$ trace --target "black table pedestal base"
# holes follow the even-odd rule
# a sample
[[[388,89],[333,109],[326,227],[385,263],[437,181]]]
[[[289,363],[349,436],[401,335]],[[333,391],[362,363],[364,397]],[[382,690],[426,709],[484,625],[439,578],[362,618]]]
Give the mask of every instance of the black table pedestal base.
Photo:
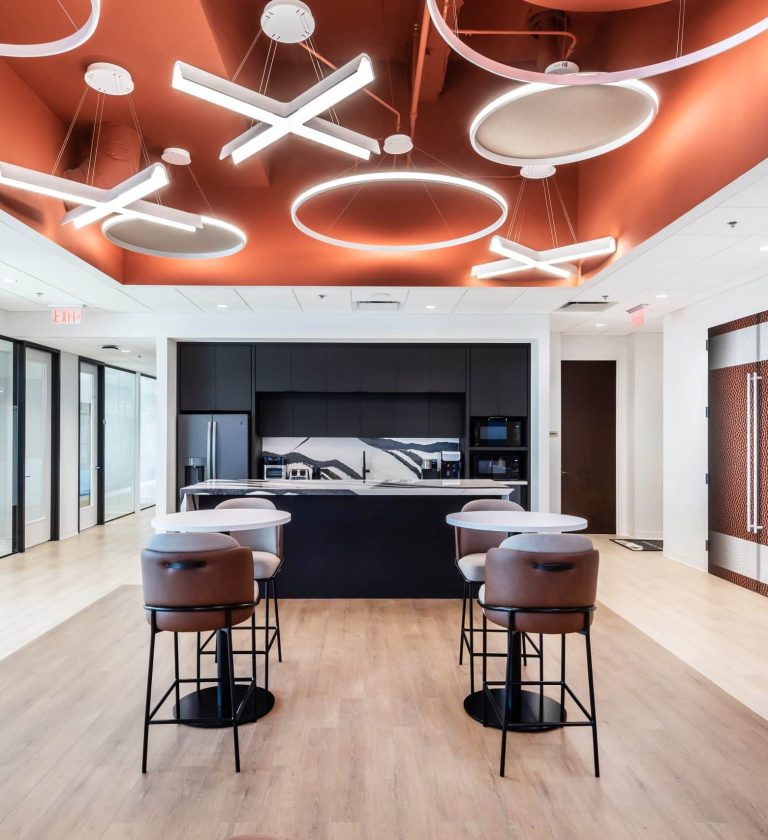
[[[191,693],[181,698],[179,708],[174,707],[174,716],[201,720],[187,725],[205,728],[216,728],[231,727],[231,722],[224,720],[232,715],[228,701],[225,705],[220,704],[218,686],[212,686]],[[252,694],[239,719],[239,725],[251,723],[268,714],[274,706],[275,698],[271,692],[259,687],[254,687]],[[242,700],[248,687],[243,684],[235,684],[236,709]]]
[[[565,711],[558,702],[544,695],[542,704],[539,692],[523,690],[520,694],[519,712],[514,717],[510,712],[508,730],[534,732],[552,730],[566,720]],[[478,691],[466,696],[464,703],[465,712],[476,720],[483,723],[483,691]],[[501,730],[502,723],[497,717],[492,703],[487,700],[487,726]],[[491,692],[498,708],[503,710],[505,699],[505,688],[493,688]]]

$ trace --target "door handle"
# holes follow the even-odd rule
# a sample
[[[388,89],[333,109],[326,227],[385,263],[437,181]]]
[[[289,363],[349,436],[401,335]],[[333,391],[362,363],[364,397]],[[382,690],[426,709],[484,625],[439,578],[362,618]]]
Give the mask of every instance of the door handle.
[[[569,472],[561,469],[561,475],[566,476],[564,475],[569,475]]]
[[[212,470],[211,477],[215,479],[218,478],[217,459],[217,421],[212,421]]]
[[[760,516],[759,503],[759,461],[760,453],[759,404],[759,389],[758,384],[763,377],[756,373],[753,376],[752,417],[752,492],[753,530],[755,534],[764,528],[758,521]]]

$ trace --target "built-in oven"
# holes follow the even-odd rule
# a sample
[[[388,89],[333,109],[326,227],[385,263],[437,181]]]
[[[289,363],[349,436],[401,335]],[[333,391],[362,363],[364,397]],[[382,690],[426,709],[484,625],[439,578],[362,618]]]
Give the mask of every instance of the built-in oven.
[[[480,479],[505,480],[521,480],[524,475],[524,453],[472,453],[472,477]]]
[[[488,417],[472,417],[473,433],[473,445],[477,447],[511,447],[523,445],[523,420],[500,416],[490,416]]]

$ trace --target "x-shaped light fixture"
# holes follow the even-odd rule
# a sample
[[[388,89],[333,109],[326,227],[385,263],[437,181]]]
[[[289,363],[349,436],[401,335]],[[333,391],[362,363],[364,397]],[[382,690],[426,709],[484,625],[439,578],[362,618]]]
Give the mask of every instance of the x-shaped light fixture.
[[[190,65],[177,61],[173,68],[172,86],[176,89],[248,117],[258,123],[223,147],[220,154],[221,160],[229,156],[236,165],[285,136],[293,134],[366,160],[374,153],[380,154],[378,141],[317,116],[327,111],[372,81],[374,77],[371,59],[364,53],[336,70],[290,102],[284,103]]]
[[[203,226],[199,215],[189,213],[142,200],[146,196],[152,194],[169,183],[167,169],[161,164],[153,164],[108,190],[0,161],[0,185],[49,196],[80,205],[63,216],[62,224],[71,223],[79,229],[113,214],[117,214],[191,232]]]
[[[490,251],[505,258],[500,260],[474,266],[471,272],[472,276],[482,279],[487,279],[533,269],[539,270],[562,279],[567,279],[578,273],[578,267],[569,262],[573,260],[577,261],[596,256],[612,254],[616,249],[616,242],[613,236],[541,251],[533,250],[513,241],[494,235],[489,246]]]

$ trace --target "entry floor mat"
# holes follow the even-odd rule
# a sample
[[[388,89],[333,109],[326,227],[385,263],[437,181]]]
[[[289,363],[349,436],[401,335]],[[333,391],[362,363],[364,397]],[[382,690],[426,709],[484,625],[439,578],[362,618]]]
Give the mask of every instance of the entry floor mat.
[[[610,540],[632,551],[663,551],[663,540],[626,539],[617,538]]]

